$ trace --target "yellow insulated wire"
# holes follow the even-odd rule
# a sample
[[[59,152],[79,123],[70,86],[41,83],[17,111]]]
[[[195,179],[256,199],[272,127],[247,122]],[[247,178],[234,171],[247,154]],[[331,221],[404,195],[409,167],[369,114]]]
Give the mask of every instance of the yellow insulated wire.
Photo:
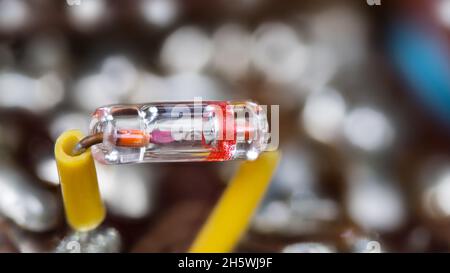
[[[83,134],[77,130],[71,130],[62,134],[57,140],[55,146],[55,154],[61,186],[66,216],[67,221],[72,228],[79,231],[87,231],[95,228],[102,222],[105,217],[105,209],[100,195],[97,178],[97,175],[90,149],[77,156],[72,156],[72,148],[83,138]]]
[[[224,252],[231,252],[246,230],[252,217],[267,189],[280,158],[280,152],[264,152],[257,160],[253,161],[244,162],[240,167],[223,194],[195,240],[189,251],[197,253]]]

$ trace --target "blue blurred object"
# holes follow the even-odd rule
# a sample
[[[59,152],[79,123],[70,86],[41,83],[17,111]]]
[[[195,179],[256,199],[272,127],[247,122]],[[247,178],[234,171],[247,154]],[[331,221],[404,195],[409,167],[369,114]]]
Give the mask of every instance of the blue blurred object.
[[[399,20],[390,25],[390,29],[387,35],[387,49],[392,60],[399,71],[406,81],[411,90],[424,104],[427,108],[435,114],[440,121],[446,122],[450,129],[450,58],[449,54],[450,50],[446,42],[437,31],[426,26],[410,20]]]

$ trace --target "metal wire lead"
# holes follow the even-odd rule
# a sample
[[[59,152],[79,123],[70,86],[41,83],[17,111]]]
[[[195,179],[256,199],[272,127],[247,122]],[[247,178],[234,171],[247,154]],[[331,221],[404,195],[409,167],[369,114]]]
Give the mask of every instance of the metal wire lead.
[[[72,156],[77,156],[83,153],[92,146],[103,142],[103,133],[98,133],[91,135],[87,136],[78,142],[74,147],[72,151]]]

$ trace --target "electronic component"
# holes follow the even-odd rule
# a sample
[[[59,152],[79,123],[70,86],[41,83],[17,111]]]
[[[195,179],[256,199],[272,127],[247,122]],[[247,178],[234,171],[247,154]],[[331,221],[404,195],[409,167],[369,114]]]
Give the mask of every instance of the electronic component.
[[[86,148],[93,145],[92,152],[95,159],[104,164],[118,164],[150,162],[211,161],[221,161],[237,159],[256,159],[260,153],[266,149],[268,138],[268,125],[266,113],[262,107],[252,102],[193,101],[189,102],[168,102],[128,105],[115,105],[98,108],[93,115],[90,130],[90,136],[82,140],[75,148],[74,153],[79,154]]]

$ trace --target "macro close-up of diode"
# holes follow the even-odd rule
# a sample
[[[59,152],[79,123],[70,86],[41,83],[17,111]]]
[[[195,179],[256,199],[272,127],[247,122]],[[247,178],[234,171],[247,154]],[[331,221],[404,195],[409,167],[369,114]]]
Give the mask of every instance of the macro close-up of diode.
[[[148,162],[223,161],[237,159],[256,160],[242,165],[202,231],[192,246],[191,251],[200,252],[210,251],[217,252],[231,251],[245,230],[253,211],[260,202],[278,162],[278,153],[273,151],[257,160],[258,154],[266,150],[269,138],[267,117],[261,106],[251,102],[203,102],[196,101],[187,103],[165,102],[138,105],[116,105],[98,108],[94,113],[89,136],[84,137],[80,131],[70,130],[63,133],[57,140],[55,146],[55,155],[59,176],[67,221],[74,230],[78,231],[80,236],[89,236],[89,232],[99,226],[105,217],[105,210],[100,194],[94,160],[107,164],[128,164]],[[228,233],[227,237],[222,237],[222,232]],[[260,168],[260,174],[253,174]]]
[[[236,257],[231,266],[268,269],[300,262],[293,253],[329,253],[450,252],[450,0],[305,0],[287,1],[265,0],[134,0],[0,0],[0,253],[70,253],[159,253],[147,257],[152,264],[166,264],[175,270],[186,267],[223,269],[222,258]]]

